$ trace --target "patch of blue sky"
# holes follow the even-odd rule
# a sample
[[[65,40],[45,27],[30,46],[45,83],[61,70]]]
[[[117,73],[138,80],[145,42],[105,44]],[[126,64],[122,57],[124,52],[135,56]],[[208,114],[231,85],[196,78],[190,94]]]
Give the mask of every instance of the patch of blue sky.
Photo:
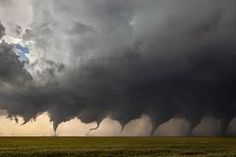
[[[24,45],[19,43],[20,44],[12,44],[14,48],[15,53],[16,53],[19,58],[19,59],[21,62],[25,62],[28,61],[27,53],[28,55],[30,52],[29,48],[28,47]]]

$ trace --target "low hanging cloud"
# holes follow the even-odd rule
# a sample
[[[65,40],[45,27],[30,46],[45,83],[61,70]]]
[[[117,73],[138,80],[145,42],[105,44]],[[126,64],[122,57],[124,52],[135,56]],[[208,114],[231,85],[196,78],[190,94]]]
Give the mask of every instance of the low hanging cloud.
[[[159,136],[187,136],[189,133],[189,123],[186,119],[180,118],[175,118],[171,119],[165,123],[162,124],[155,130],[154,135]]]
[[[236,124],[235,126],[236,122],[236,118],[234,118],[229,125],[227,133],[229,134],[227,135],[230,135],[235,136],[236,134],[236,126],[235,128]]]
[[[9,116],[22,116],[26,122],[42,113],[47,111],[56,131],[59,124],[77,117],[84,123],[97,122],[98,127],[107,116],[119,122],[122,129],[132,120],[139,118],[143,115],[148,115],[152,124],[152,135],[155,131],[157,126],[173,118],[182,117],[189,121],[189,133],[201,122],[203,117],[209,115],[221,121],[219,134],[225,134],[228,125],[236,114],[236,100],[234,92],[236,88],[236,56],[234,51],[236,43],[236,35],[235,31],[236,21],[235,10],[236,2],[231,0],[222,1],[218,0],[161,0],[155,1],[151,0],[145,1],[123,0],[119,1],[113,0],[94,0],[90,1],[84,0],[57,1],[49,0],[39,1],[35,0],[32,4],[34,12],[33,21],[30,29],[26,30],[23,39],[27,41],[32,41],[32,51],[29,57],[30,61],[29,65],[11,67],[19,62],[15,59],[13,64],[5,64],[5,59],[1,62],[3,70],[7,69],[9,76],[4,73],[0,74],[1,81],[14,84],[14,88],[0,90],[1,94],[0,107],[8,111]],[[2,46],[2,53],[9,52]],[[59,64],[63,70],[57,70]]]
[[[196,128],[193,129],[192,134],[195,136],[217,136],[221,135],[221,123],[220,119],[217,119],[213,117],[211,117],[207,116],[209,117],[204,117]]]
[[[132,120],[127,124],[124,126],[124,128],[120,134],[122,136],[149,136],[151,134],[152,130],[152,125],[151,120],[148,116],[144,115],[143,116],[137,119]]]

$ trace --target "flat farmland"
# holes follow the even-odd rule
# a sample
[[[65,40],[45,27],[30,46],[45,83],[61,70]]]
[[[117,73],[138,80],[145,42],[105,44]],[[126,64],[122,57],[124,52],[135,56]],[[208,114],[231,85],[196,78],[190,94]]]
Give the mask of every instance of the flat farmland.
[[[163,157],[189,157],[236,157],[236,138],[226,137],[222,138],[192,137],[0,137],[0,157],[111,157],[115,156],[120,157]]]

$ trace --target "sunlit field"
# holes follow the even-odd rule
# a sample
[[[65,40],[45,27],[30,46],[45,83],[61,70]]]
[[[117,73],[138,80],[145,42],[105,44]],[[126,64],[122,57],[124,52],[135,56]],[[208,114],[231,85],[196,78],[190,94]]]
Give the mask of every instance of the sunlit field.
[[[164,156],[173,157],[185,156],[198,157],[214,157],[212,156],[221,157],[232,157],[236,156],[236,138],[196,138],[176,137],[172,138],[162,137],[86,137],[82,138],[70,137],[2,137],[0,140],[0,156],[3,157],[62,157],[98,157],[102,156],[107,157],[115,156],[122,157],[134,156],[141,157]]]

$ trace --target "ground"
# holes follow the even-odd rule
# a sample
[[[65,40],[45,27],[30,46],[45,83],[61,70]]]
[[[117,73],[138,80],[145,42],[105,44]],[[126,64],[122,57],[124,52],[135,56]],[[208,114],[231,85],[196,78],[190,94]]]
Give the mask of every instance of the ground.
[[[115,156],[122,157],[127,157],[131,156],[142,157],[162,156],[171,157],[189,157],[187,156],[196,157],[236,157],[236,138],[232,138],[228,137],[224,138],[203,138],[197,137],[193,138],[185,137],[77,137],[10,137],[0,137],[0,157],[61,157],[111,157]]]

